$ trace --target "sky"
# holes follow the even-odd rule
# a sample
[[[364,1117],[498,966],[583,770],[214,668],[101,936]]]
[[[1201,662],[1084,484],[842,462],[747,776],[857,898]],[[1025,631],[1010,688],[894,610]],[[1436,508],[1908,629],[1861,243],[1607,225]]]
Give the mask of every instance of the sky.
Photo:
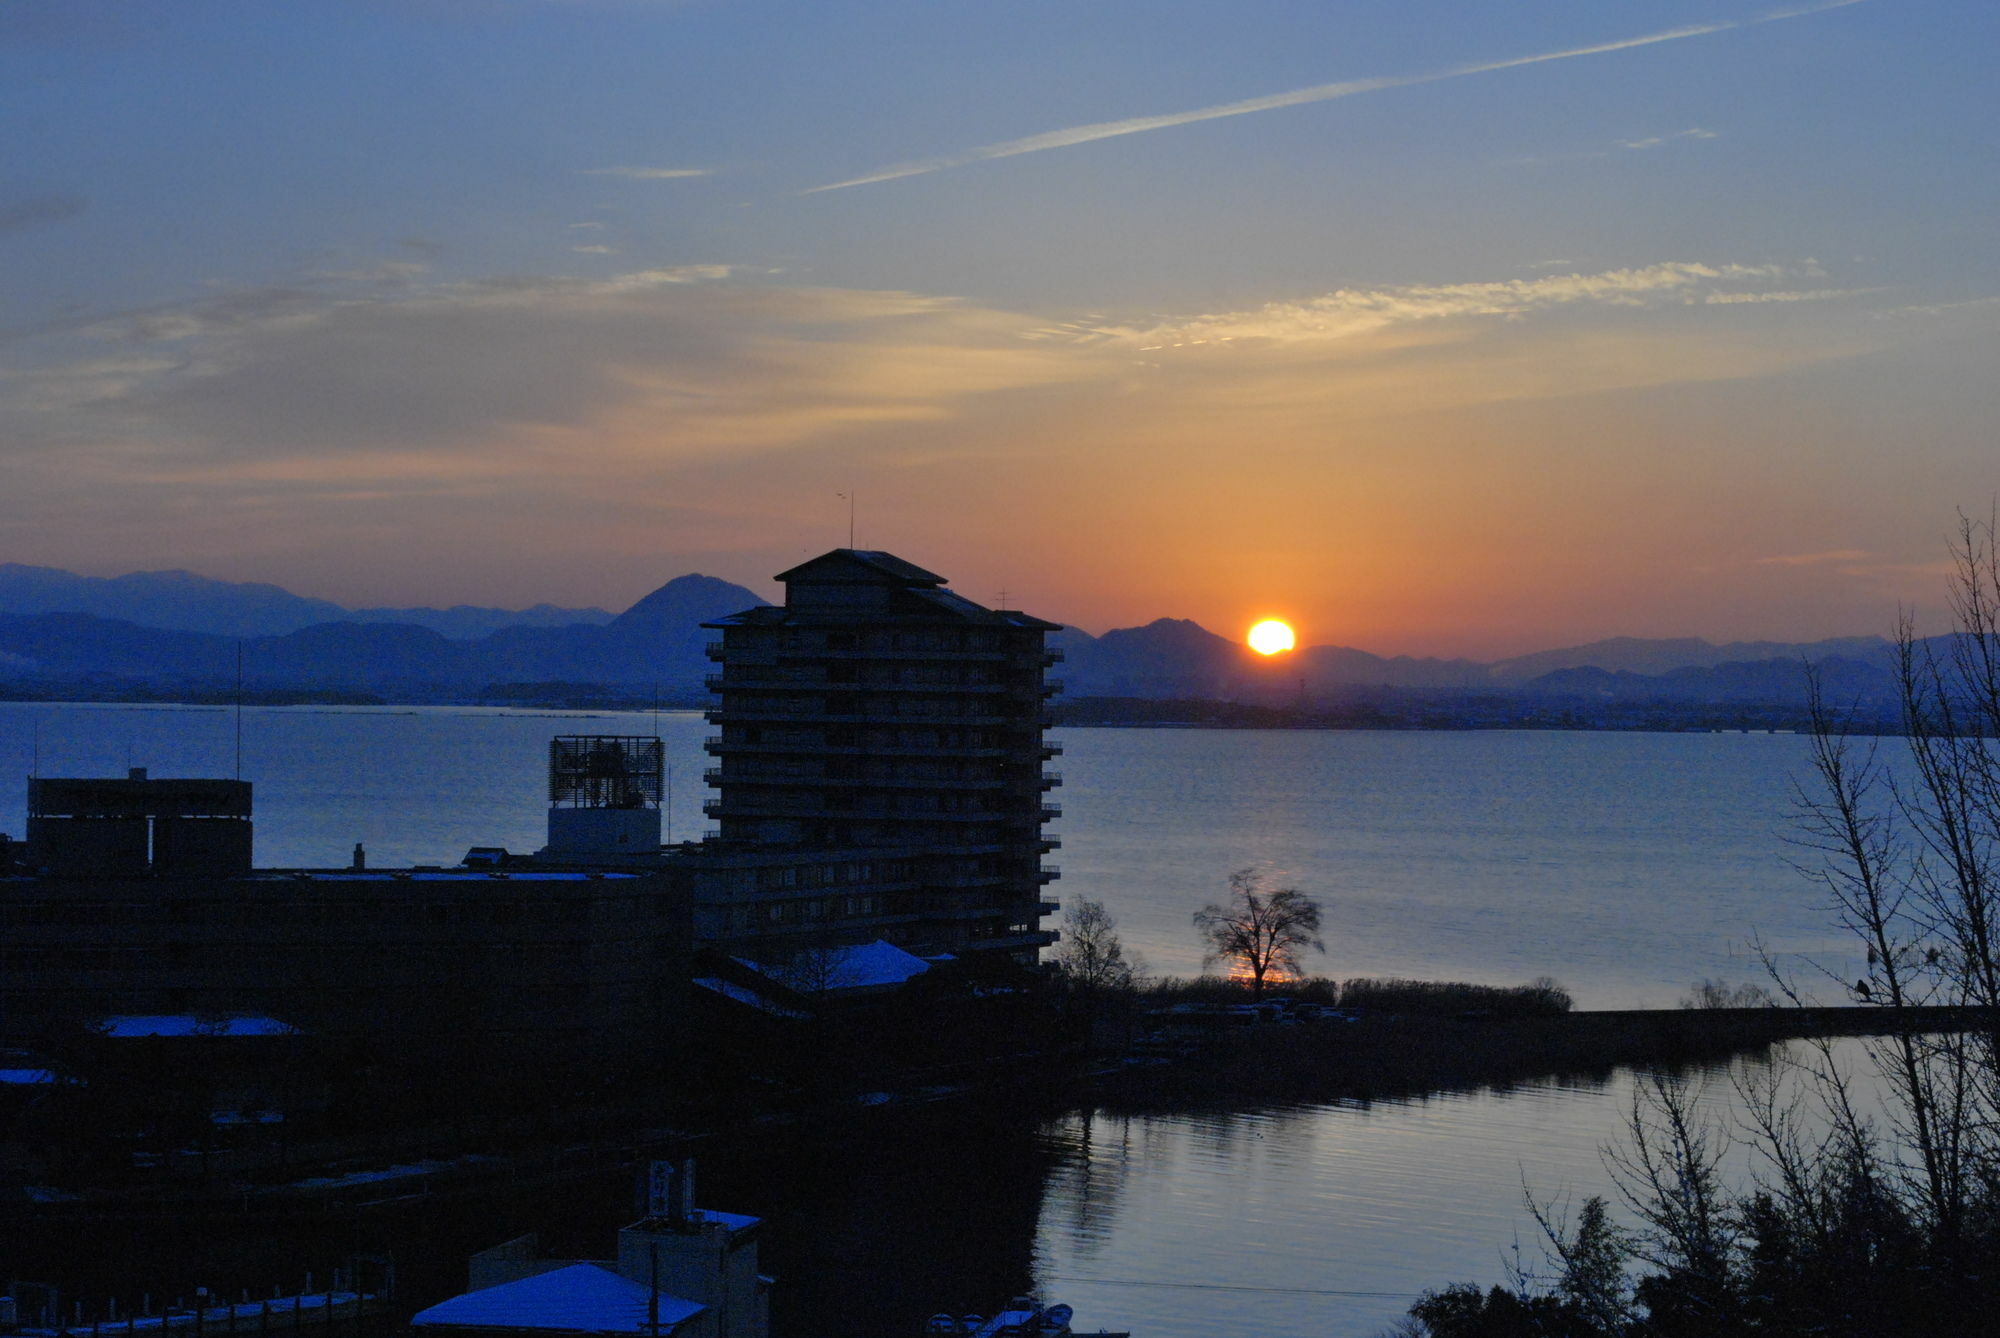
[[[1489,658],[1618,635],[1804,639],[1888,631],[1899,607],[1941,611],[1946,540],[1960,511],[1986,516],[2000,487],[1999,7],[1959,0],[1763,4],[1740,0],[1007,0],[871,0],[866,5],[701,0],[10,0],[0,9],[0,559],[100,574],[178,567],[359,605],[627,605],[671,576],[698,570],[774,595],[781,568],[854,538],[946,574],[960,592],[1099,631],[1174,615],[1232,635],[1268,614],[1297,622],[1302,643]]]

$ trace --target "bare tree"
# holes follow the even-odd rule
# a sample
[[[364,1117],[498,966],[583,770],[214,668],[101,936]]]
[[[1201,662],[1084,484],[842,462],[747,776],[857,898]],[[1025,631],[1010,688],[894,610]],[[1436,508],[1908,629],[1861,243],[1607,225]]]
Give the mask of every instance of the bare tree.
[[[1193,914],[1192,921],[1208,948],[1203,965],[1226,960],[1250,976],[1254,995],[1261,995],[1268,974],[1300,975],[1298,956],[1305,948],[1326,951],[1319,936],[1321,908],[1317,901],[1293,887],[1265,891],[1261,874],[1251,867],[1230,874],[1228,901],[1209,904]]]
[[[1082,897],[1071,904],[1065,912],[1061,943],[1049,961],[1059,978],[1084,993],[1106,993],[1127,990],[1133,985],[1138,969],[1127,957],[1114,920],[1102,902]]]

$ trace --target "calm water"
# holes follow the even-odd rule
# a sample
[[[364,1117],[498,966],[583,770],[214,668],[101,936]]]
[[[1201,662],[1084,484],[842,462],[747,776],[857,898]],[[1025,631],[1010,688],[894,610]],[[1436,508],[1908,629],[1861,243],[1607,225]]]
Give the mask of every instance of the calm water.
[[[1164,973],[1195,974],[1201,965],[1188,917],[1222,892],[1229,872],[1253,864],[1323,900],[1328,951],[1309,968],[1335,976],[1400,975],[1506,983],[1553,975],[1586,1007],[1670,1006],[1700,977],[1757,978],[1747,942],[1754,932],[1776,951],[1837,959],[1845,946],[1826,932],[1814,889],[1787,864],[1791,784],[1805,770],[1805,741],[1792,736],[1529,732],[1354,732],[1063,730],[1060,896],[1101,898],[1118,918],[1126,944]],[[543,844],[545,745],[553,733],[651,733],[651,715],[451,709],[286,709],[245,711],[242,774],[255,783],[260,864],[344,865],[359,840],[375,865],[456,862],[472,844],[531,850]],[[230,710],[0,704],[0,771],[24,777],[37,763],[45,775],[118,775],[138,764],[161,776],[234,774],[235,720]],[[659,716],[674,781],[671,828],[681,838],[701,833],[705,724],[692,712]],[[0,829],[21,832],[23,792],[0,793]]]
[[[1602,1086],[1536,1085],[1410,1101],[1124,1118],[1080,1111],[1046,1126],[948,1115],[928,1133],[862,1129],[718,1155],[703,1172],[709,1202],[771,1217],[767,1264],[780,1273],[791,1336],[882,1333],[871,1315],[983,1310],[1029,1286],[1076,1306],[1085,1326],[1130,1327],[1147,1338],[1249,1331],[1283,1336],[1378,1333],[1423,1288],[1456,1279],[1497,1282],[1516,1236],[1536,1255],[1521,1186],[1544,1198],[1607,1191],[1597,1149],[1621,1133],[1635,1076],[1620,1072]],[[1840,957],[1806,882],[1786,865],[1790,783],[1805,765],[1803,741],[1785,736],[1514,733],[1355,733],[1075,730],[1064,732],[1061,896],[1101,897],[1157,971],[1191,972],[1200,965],[1187,917],[1237,868],[1255,864],[1327,902],[1325,971],[1511,982],[1552,974],[1589,1007],[1669,1005],[1698,977],[1756,978],[1744,944],[1754,929],[1777,950]],[[401,709],[253,709],[243,714],[243,775],[257,783],[258,861],[271,865],[342,865],[360,840],[376,864],[453,862],[474,843],[530,850],[542,843],[545,741],[554,733],[651,733],[649,715]],[[47,774],[229,775],[235,770],[236,720],[228,710],[0,705],[0,769]],[[624,1186],[406,1228],[397,1243],[409,1288],[441,1294],[456,1284],[465,1251],[540,1227],[553,1248],[594,1254],[629,1210]],[[678,712],[658,718],[673,769],[675,834],[700,832],[703,722]],[[216,1258],[223,1247],[182,1237],[158,1266],[163,1289],[193,1251]],[[198,1281],[263,1286],[276,1278],[234,1246],[239,1276]],[[21,831],[19,790],[0,803],[0,828]]]

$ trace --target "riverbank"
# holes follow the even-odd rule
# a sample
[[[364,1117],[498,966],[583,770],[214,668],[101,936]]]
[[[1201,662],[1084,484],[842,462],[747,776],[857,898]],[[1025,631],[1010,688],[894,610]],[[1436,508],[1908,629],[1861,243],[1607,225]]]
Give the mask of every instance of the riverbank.
[[[1905,1026],[1933,1032],[2000,1026],[2000,1020],[1982,1009],[1766,1008],[1615,1010],[1517,1018],[1388,1016],[1149,1036],[1136,1050],[1094,1074],[1090,1091],[1107,1106],[1140,1110],[1296,1102],[1364,1101],[1546,1080],[1603,1081],[1619,1067],[1675,1067],[1706,1064],[1792,1040],[1889,1034]]]

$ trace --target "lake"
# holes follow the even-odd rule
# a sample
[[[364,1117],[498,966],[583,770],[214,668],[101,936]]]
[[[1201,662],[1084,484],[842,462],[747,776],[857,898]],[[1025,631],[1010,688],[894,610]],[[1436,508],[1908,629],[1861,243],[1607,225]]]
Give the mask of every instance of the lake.
[[[1309,959],[1308,970],[1334,976],[1397,975],[1506,984],[1551,975],[1586,1008],[1672,1006],[1698,978],[1760,979],[1752,936],[1786,960],[1808,953],[1846,971],[1845,943],[1829,932],[1816,890],[1789,865],[1793,785],[1807,770],[1807,741],[1790,735],[1597,733],[1546,731],[1425,732],[1072,729],[1054,733],[1063,744],[1058,899],[1101,899],[1118,919],[1124,942],[1161,974],[1197,974],[1202,964],[1189,916],[1223,894],[1230,871],[1253,866],[1322,900],[1327,954]],[[546,741],[556,733],[653,733],[665,739],[674,787],[668,825],[679,839],[701,834],[706,725],[697,713],[573,713],[454,708],[252,708],[242,712],[242,775],[256,785],[257,861],[268,866],[344,866],[359,841],[375,866],[456,862],[473,844],[532,850],[544,843]],[[0,766],[18,775],[122,775],[135,764],[159,776],[236,774],[236,716],[230,709],[0,704]],[[0,796],[0,829],[22,832],[24,787]]]
[[[1621,1070],[1602,1082],[1552,1082],[1394,1101],[1124,1117],[1084,1109],[1050,1121],[943,1112],[931,1128],[862,1128],[744,1141],[704,1162],[705,1201],[771,1218],[766,1265],[777,1272],[795,1337],[875,1334],[870,1313],[991,1312],[1008,1294],[1030,1288],[1076,1306],[1083,1327],[1128,1327],[1147,1338],[1248,1330],[1283,1335],[1370,1335],[1386,1327],[1421,1289],[1458,1279],[1501,1282],[1512,1241],[1537,1258],[1522,1187],[1544,1199],[1609,1191],[1598,1148],[1620,1136],[1638,1075]],[[1586,1007],[1670,1006],[1700,977],[1757,980],[1752,933],[1781,955],[1816,954],[1849,971],[1809,883],[1788,865],[1792,783],[1805,773],[1806,741],[1792,736],[1523,732],[1441,733],[1070,729],[1062,732],[1061,899],[1101,898],[1154,970],[1190,974],[1201,966],[1188,918],[1237,868],[1256,867],[1323,900],[1328,953],[1309,965],[1334,976],[1397,975],[1506,983],[1553,975]],[[344,865],[358,840],[376,865],[455,862],[471,844],[531,850],[543,842],[546,741],[555,733],[653,733],[652,715],[423,708],[269,708],[242,712],[241,774],[256,784],[257,857],[263,865]],[[20,775],[235,774],[238,718],[228,709],[0,704],[0,763]],[[409,1300],[433,1299],[458,1284],[464,1252],[539,1228],[551,1249],[596,1253],[631,1208],[623,1183],[406,1224],[395,1242]],[[184,1232],[159,1246],[149,1276],[191,1281],[192,1259],[233,1259],[210,1284],[268,1286],[270,1258],[301,1248],[274,1237],[250,1250]],[[673,771],[672,828],[682,838],[700,832],[705,724],[692,712],[657,717]],[[111,1263],[71,1256],[36,1266],[96,1280]],[[0,828],[22,830],[22,792],[0,805]]]

